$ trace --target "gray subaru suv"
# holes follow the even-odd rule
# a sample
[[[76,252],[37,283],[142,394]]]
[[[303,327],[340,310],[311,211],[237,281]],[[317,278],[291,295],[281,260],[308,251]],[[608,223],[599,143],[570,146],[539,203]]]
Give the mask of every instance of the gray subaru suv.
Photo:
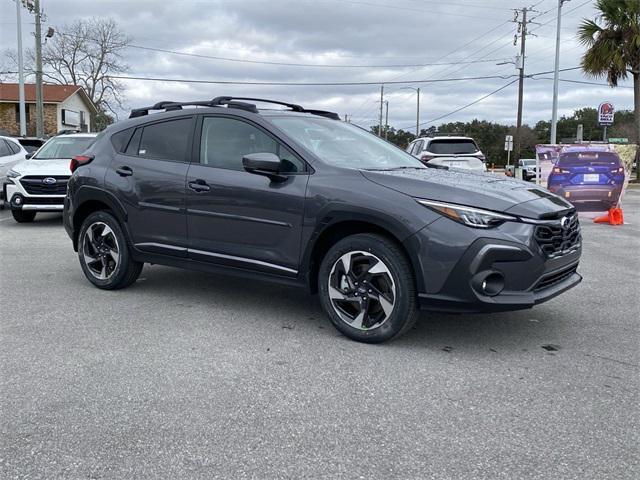
[[[460,312],[506,311],[533,307],[577,285],[582,277],[576,272],[581,252],[581,235],[576,211],[570,203],[544,189],[501,176],[429,167],[400,149],[355,126],[341,121],[337,114],[265,99],[218,97],[212,100],[182,103],[164,102],[132,111],[129,119],[106,128],[87,151],[71,160],[72,172],[64,205],[64,223],[86,278],[100,289],[119,289],[134,283],[146,262],[265,279],[303,287],[319,295],[321,304],[335,328],[353,340],[372,343],[390,340],[411,329],[420,309]],[[256,104],[276,105],[278,109],[258,109]]]

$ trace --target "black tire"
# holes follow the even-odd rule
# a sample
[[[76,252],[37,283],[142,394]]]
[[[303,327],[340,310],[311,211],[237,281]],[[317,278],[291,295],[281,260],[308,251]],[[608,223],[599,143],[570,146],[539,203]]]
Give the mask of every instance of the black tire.
[[[106,290],[113,290],[127,287],[136,281],[142,271],[143,263],[132,260],[126,238],[120,225],[112,214],[107,211],[98,211],[89,215],[84,221],[81,227],[78,242],[78,254],[81,267],[87,279],[97,287]],[[111,254],[101,253],[87,235],[88,228],[92,228],[92,236],[98,235],[101,239],[102,248],[111,252],[116,251],[118,258],[117,263]],[[104,278],[99,277],[102,267],[105,273]],[[90,263],[86,260],[92,257],[98,260]],[[107,229],[111,230],[105,237],[104,233]]]
[[[405,254],[395,242],[383,236],[375,234],[357,234],[345,238],[333,245],[322,260],[318,275],[319,294],[322,306],[335,327],[346,336],[356,341],[368,343],[380,343],[397,338],[409,330],[414,324],[418,316],[415,282],[411,267]],[[377,310],[378,324],[369,317],[371,310],[365,310],[368,321],[359,328],[355,328],[348,322],[349,318],[358,316],[357,309],[361,314],[363,302]],[[376,294],[385,289],[384,284],[393,288],[393,296],[388,288],[386,298],[394,301],[388,316],[386,310],[382,311],[382,303],[375,299]],[[350,258],[351,263],[349,269],[356,269],[358,260],[370,261],[369,267],[360,267],[361,275],[345,273],[341,258],[346,255]],[[386,269],[385,273],[377,273],[372,277],[366,275],[380,260]],[[363,278],[369,278],[369,287],[374,282],[379,282],[372,292],[364,293],[362,284],[366,282]],[[352,314],[342,309],[341,305],[348,307],[355,305],[356,312]],[[331,283],[344,289],[337,292],[335,287],[331,289],[334,300],[329,295]],[[336,293],[342,294],[344,292],[354,292],[344,295],[348,298],[335,298]],[[361,299],[365,295],[367,300],[359,300],[361,304],[355,304],[354,295]],[[340,286],[335,284],[340,277]],[[361,285],[356,288],[358,278]]]
[[[33,222],[36,216],[36,212],[27,210],[28,211],[20,210],[12,210],[12,214],[15,221],[19,223],[28,223]]]

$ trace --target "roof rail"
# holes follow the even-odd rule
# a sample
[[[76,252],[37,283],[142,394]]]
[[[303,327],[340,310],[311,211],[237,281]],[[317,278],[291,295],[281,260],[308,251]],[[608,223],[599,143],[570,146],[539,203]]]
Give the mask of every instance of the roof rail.
[[[177,110],[181,110],[183,106],[223,107],[241,109],[255,113],[259,113],[255,104],[243,102],[244,100],[275,104],[284,106],[295,112],[308,113],[336,120],[341,120],[337,113],[328,111],[311,109],[306,109],[299,105],[274,100],[246,97],[219,96],[211,100],[186,102],[162,101],[148,107],[144,107],[131,110],[129,118],[134,118],[148,115],[151,110],[162,110],[166,111]]]

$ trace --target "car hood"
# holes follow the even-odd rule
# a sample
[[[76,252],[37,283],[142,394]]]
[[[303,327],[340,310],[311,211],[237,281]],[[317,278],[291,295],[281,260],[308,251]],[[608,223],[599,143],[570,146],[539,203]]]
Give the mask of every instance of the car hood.
[[[574,208],[571,204],[543,188],[525,182],[494,174],[469,171],[458,169],[452,170],[425,168],[423,169],[408,169],[384,171],[376,170],[363,170],[362,174],[370,181],[413,197],[470,206],[532,218],[553,218]]]
[[[56,176],[71,175],[69,159],[31,159],[22,161],[15,165],[12,169],[17,172],[22,176],[27,175],[49,175]]]

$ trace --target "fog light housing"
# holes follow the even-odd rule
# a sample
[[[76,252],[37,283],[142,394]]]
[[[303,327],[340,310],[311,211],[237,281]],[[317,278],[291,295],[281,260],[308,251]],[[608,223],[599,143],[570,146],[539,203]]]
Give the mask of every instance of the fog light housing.
[[[488,272],[484,272],[479,274],[474,277],[473,285],[475,290],[482,295],[489,296],[497,296],[504,288],[504,275],[497,271],[492,271]]]
[[[12,197],[11,201],[12,205],[17,206],[22,206],[24,202],[23,199],[22,195],[18,194],[16,194]]]

